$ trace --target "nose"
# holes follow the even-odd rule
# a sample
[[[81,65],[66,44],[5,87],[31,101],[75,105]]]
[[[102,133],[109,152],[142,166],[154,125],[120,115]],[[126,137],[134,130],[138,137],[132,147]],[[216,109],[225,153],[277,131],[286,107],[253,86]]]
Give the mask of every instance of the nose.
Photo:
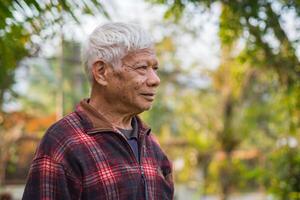
[[[152,68],[148,74],[147,82],[148,86],[155,87],[159,86],[160,82],[160,80],[159,76],[158,76],[156,71],[153,69]]]

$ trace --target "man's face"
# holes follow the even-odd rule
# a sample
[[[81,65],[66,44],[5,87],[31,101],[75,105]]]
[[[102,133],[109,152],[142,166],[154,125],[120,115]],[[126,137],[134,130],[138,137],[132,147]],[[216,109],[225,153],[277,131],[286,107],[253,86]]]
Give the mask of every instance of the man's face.
[[[133,113],[137,114],[149,109],[150,109],[154,100],[156,92],[156,88],[159,86],[160,80],[157,74],[158,66],[158,62],[155,53],[153,49],[143,49],[127,54],[121,61],[121,66],[117,66],[116,68],[111,70],[111,78],[108,84],[108,95],[110,100],[117,108],[123,112]]]

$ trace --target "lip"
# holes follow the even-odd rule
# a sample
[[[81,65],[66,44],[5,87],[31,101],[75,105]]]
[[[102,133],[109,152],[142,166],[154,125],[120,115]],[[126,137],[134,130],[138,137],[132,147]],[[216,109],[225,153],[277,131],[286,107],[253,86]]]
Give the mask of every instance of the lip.
[[[148,100],[149,100],[153,101],[155,97],[155,93],[141,93],[142,96]]]

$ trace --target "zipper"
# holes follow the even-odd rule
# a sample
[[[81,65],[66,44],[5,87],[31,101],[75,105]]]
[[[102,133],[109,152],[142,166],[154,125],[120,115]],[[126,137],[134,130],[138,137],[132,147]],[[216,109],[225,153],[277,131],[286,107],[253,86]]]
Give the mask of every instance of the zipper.
[[[131,156],[134,160],[139,166],[139,168],[141,175],[142,180],[144,184],[144,195],[146,200],[148,200],[148,190],[147,181],[144,170],[142,164],[141,166],[144,150],[144,144],[143,144],[145,139],[145,135],[144,134],[142,139],[141,137],[139,148],[138,147],[139,153],[139,160],[137,160],[132,149],[130,145],[127,141],[127,138],[122,134],[118,131],[115,130],[111,131],[113,130],[110,131],[116,135],[116,136],[121,137],[124,142],[127,146],[130,152]]]
[[[148,186],[147,187],[147,182],[144,172],[143,168],[140,164],[141,170],[141,174],[142,178],[145,188],[144,187],[145,193],[145,199],[148,200],[148,194],[147,190]]]

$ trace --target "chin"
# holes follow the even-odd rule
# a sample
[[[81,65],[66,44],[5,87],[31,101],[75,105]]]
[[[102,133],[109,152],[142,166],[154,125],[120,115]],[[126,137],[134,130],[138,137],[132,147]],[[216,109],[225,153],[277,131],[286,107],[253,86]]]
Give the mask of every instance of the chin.
[[[151,106],[146,108],[145,107],[144,111],[147,111],[151,109],[153,107]]]
[[[152,104],[150,105],[144,105],[139,107],[140,112],[138,113],[142,113],[142,112],[150,110],[152,108]]]
[[[152,104],[150,105],[146,107],[145,106],[145,111],[148,110],[150,110],[152,108]]]

